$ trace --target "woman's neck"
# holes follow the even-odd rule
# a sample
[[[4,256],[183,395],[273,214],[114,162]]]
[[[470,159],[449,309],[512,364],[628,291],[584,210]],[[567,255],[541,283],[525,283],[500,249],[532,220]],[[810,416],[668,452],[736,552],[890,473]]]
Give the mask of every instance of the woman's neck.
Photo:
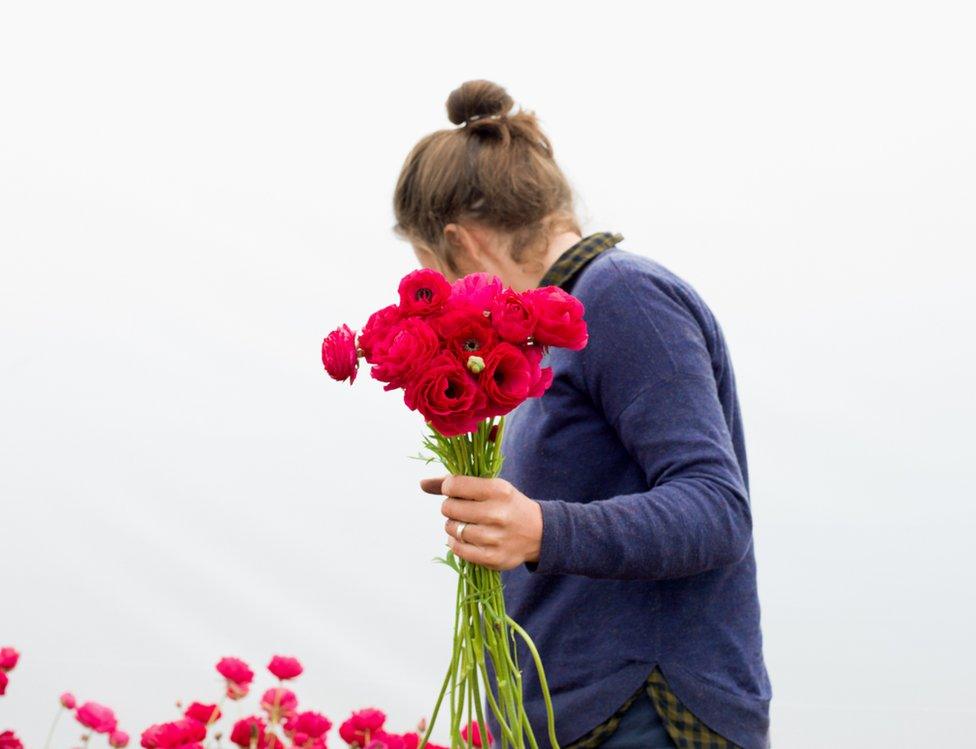
[[[529,263],[518,265],[514,272],[511,285],[520,291],[537,288],[548,271],[563,253],[575,244],[581,240],[581,235],[573,231],[566,231],[552,237],[544,251],[537,259]]]

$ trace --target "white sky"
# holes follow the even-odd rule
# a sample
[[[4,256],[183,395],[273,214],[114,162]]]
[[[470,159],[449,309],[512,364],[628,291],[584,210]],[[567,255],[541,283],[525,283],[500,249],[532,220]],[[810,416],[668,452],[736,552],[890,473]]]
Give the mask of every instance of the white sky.
[[[112,704],[133,736],[151,722],[175,718],[174,700],[216,696],[212,663],[229,653],[263,664],[273,652],[299,655],[307,665],[299,696],[338,722],[354,707],[381,705],[403,731],[429,710],[448,654],[453,579],[429,560],[444,548],[437,500],[419,494],[419,420],[368,379],[351,391],[324,378],[317,358],[320,338],[340,321],[356,325],[392,297],[413,256],[391,233],[390,194],[403,158],[417,138],[448,123],[442,105],[451,89],[470,77],[492,77],[540,116],[577,191],[585,229],[622,231],[625,249],[655,257],[694,284],[716,312],[732,347],[747,429],[767,659],[774,689],[773,741],[782,748],[964,745],[974,719],[973,481],[973,253],[976,249],[972,15],[962,3],[712,4],[560,3],[424,4],[12,2],[0,7],[0,638],[24,652],[0,707],[0,728],[15,727],[31,748],[40,746],[61,690]],[[64,730],[55,745],[67,749],[76,732]]]

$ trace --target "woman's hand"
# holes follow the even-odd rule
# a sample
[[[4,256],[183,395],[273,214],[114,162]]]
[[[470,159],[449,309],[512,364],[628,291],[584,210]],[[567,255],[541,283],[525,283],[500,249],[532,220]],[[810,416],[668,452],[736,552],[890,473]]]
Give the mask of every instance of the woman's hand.
[[[421,480],[421,489],[428,494],[447,495],[440,510],[447,519],[445,526],[449,539],[449,546],[457,556],[495,570],[508,570],[527,562],[538,562],[542,533],[542,512],[538,503],[524,495],[504,479],[490,479],[462,476],[451,476]],[[461,534],[462,540],[457,539],[458,528],[461,523],[465,524]]]

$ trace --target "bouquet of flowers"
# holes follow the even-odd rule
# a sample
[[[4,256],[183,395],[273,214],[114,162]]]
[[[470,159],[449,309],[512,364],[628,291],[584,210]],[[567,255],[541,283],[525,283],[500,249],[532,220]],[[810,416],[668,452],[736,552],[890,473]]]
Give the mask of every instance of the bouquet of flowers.
[[[321,344],[325,371],[336,380],[354,382],[361,358],[371,366],[371,377],[384,383],[386,391],[401,389],[406,406],[423,414],[428,427],[423,446],[452,474],[494,478],[502,468],[501,442],[505,416],[528,398],[540,397],[552,383],[552,370],[542,364],[548,347],[583,348],[588,340],[581,302],[555,286],[518,293],[488,274],[471,274],[451,284],[437,271],[426,269],[409,273],[399,284],[399,302],[373,313],[358,335],[345,324],[330,333]],[[448,553],[442,561],[458,573],[454,639],[450,664],[420,747],[426,746],[445,695],[449,697],[451,747],[473,746],[473,737],[460,726],[485,726],[483,695],[501,730],[502,747],[535,748],[537,744],[525,712],[515,638],[522,638],[536,665],[547,710],[549,741],[557,748],[551,701],[540,657],[528,633],[506,614],[500,573]]]

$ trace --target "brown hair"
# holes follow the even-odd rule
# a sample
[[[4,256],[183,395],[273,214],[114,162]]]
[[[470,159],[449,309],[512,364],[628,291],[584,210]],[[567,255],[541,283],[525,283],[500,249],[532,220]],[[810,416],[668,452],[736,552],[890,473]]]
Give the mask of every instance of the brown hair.
[[[460,127],[439,130],[421,139],[407,156],[394,191],[395,233],[432,251],[453,270],[457,270],[452,250],[442,234],[446,224],[466,219],[506,233],[511,237],[510,253],[520,262],[529,248],[536,248],[557,231],[580,230],[572,208],[573,195],[567,180],[553,158],[553,150],[534,113],[521,110],[511,113],[514,103],[504,88],[489,81],[471,80],[452,91],[446,102],[449,121]]]

